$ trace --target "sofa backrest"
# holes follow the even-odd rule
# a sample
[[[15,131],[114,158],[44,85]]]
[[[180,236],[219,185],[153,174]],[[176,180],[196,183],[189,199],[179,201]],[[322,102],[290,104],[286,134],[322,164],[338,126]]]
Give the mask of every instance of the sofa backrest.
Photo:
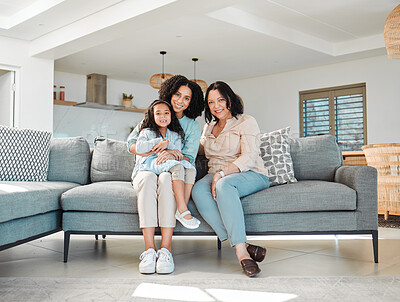
[[[292,138],[290,141],[290,151],[293,162],[294,173],[297,180],[318,180],[333,181],[335,172],[339,166],[343,165],[343,161],[341,151],[337,144],[334,136],[330,135],[322,135],[320,136],[315,136],[300,138]]]
[[[318,180],[333,181],[335,172],[339,166],[343,165],[343,161],[341,151],[337,144],[334,136],[328,135],[324,135],[320,136],[317,136],[301,138],[290,138],[290,152],[293,163],[294,175],[297,180]],[[197,171],[196,180],[200,179],[207,174],[208,166],[208,162],[204,155],[196,157],[196,167]]]
[[[297,180],[318,180],[333,181],[336,169],[343,164],[342,154],[337,144],[334,136],[327,135],[302,138],[290,138],[290,152],[293,162],[294,173]],[[127,147],[126,142],[118,141],[110,139],[97,138],[91,164],[91,182],[116,180],[125,181],[130,181],[130,177],[135,163],[135,156],[127,152]],[[196,180],[202,177],[207,173],[208,167],[207,165],[208,161],[204,156],[198,156],[196,160],[196,167],[197,171]],[[90,155],[88,144],[87,146],[88,154]],[[49,157],[52,158],[52,150]]]
[[[90,150],[89,145],[85,138],[81,137],[68,137],[66,138],[52,138],[50,143],[49,166],[47,180],[52,181],[64,181],[78,183],[83,185],[89,183],[90,157]]]
[[[93,150],[90,173],[91,182],[112,181],[131,181],[132,172],[135,165],[135,155],[128,152],[127,142],[101,137],[97,137],[95,140],[95,145]]]

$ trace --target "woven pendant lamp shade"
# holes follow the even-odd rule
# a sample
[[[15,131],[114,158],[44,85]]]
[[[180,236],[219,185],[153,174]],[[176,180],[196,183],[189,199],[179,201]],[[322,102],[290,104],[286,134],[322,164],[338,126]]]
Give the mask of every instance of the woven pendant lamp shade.
[[[151,76],[150,81],[149,79],[150,86],[156,89],[160,89],[162,83],[172,77],[173,77],[173,75],[168,73],[165,73],[164,70],[164,56],[166,53],[166,51],[160,51],[160,53],[162,56],[162,73],[155,74]]]
[[[192,58],[192,60],[194,63],[194,79],[191,79],[191,80],[199,85],[203,93],[205,93],[208,87],[208,86],[206,82],[202,80],[196,79],[196,63],[198,60],[198,58]]]
[[[173,77],[173,75],[168,73],[158,73],[160,74],[156,74],[152,75],[149,82],[150,82],[150,86],[156,89],[160,89],[161,88],[161,84],[168,79],[172,77]]]
[[[389,14],[385,23],[384,30],[384,37],[387,53],[389,58],[394,59],[400,59],[400,4]]]
[[[203,93],[205,93],[208,87],[207,83],[205,81],[197,79],[191,79],[191,81],[196,82],[200,87]]]

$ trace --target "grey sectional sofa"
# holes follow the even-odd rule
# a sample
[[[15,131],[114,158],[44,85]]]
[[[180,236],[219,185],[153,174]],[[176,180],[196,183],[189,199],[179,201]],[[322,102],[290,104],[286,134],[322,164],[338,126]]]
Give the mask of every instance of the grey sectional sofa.
[[[252,235],[293,234],[372,234],[374,261],[378,263],[377,182],[377,173],[374,168],[366,166],[343,166],[342,156],[333,136],[326,135],[314,137],[292,139],[290,144],[295,176],[299,182],[275,186],[242,198],[247,232]],[[87,162],[81,162],[81,172],[88,177],[90,164],[90,181],[84,181],[84,177],[79,181],[74,181],[62,176],[64,167],[59,166],[69,157],[70,148],[54,151],[60,162],[50,161],[50,171],[57,171],[57,177],[49,175],[49,182],[40,185],[53,185],[51,208],[45,211],[51,214],[36,214],[40,215],[53,215],[53,225],[34,233],[42,233],[56,231],[60,226],[60,220],[56,218],[62,213],[62,229],[64,233],[64,261],[67,261],[71,235],[80,234],[106,235],[118,234],[135,235],[142,234],[139,227],[135,192],[130,185],[130,175],[134,162],[134,157],[126,151],[126,143],[105,139],[97,141],[90,160],[88,151],[83,152]],[[213,231],[197,212],[194,203],[190,201],[189,210],[202,221],[200,228],[195,230],[184,229],[178,222],[174,235],[214,235]],[[3,208],[9,208],[0,192],[0,211],[1,215],[0,234],[5,220],[11,222],[18,219],[12,216],[13,210],[8,210],[3,216]],[[197,177],[201,177],[206,173],[207,165],[205,158],[199,157],[196,162],[198,173]],[[28,234],[9,226],[7,231],[15,239],[14,233],[21,233],[18,238],[27,238]],[[56,192],[54,185],[56,180],[61,182],[62,189]],[[26,199],[33,203],[33,196],[27,193]],[[35,203],[42,203],[44,199],[37,197]],[[18,184],[21,188],[29,184]],[[55,202],[58,195],[59,203]],[[1,240],[3,247],[5,241]]]
[[[343,166],[342,156],[333,136],[326,135],[315,137],[292,139],[290,146],[297,183],[285,184],[272,187],[242,198],[247,232],[253,235],[288,234],[371,234],[373,238],[374,260],[378,262],[377,185],[377,173],[374,168],[366,166]],[[141,234],[139,227],[135,193],[131,186],[129,178],[132,162],[126,152],[126,145],[112,140],[97,141],[93,154],[91,177],[100,180],[84,186],[76,187],[62,194],[61,203],[63,210],[63,229],[65,233],[64,248],[64,262],[68,259],[69,242],[71,234],[93,234],[97,235],[120,234]],[[175,235],[214,235],[213,229],[201,218],[193,202],[189,201],[189,210],[203,222],[197,230],[184,229],[178,222],[174,232]],[[197,178],[202,177],[207,172],[207,161],[200,156],[196,162],[198,173]],[[114,154],[112,161],[110,154]]]
[[[47,182],[32,182],[0,181],[0,250],[15,246],[46,235],[62,230],[62,210],[60,202],[61,194],[68,190],[82,185],[86,185],[89,181],[90,155],[90,150],[87,141],[83,138],[53,138],[50,145],[48,180]]]

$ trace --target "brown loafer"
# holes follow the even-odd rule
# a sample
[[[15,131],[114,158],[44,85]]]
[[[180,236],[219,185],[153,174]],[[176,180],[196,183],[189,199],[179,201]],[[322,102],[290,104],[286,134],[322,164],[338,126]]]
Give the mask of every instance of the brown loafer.
[[[250,259],[243,259],[240,263],[245,274],[249,277],[253,277],[260,273],[261,271],[257,264],[254,260]]]
[[[266,255],[266,248],[254,245],[248,244],[247,249],[248,252],[250,256],[254,261],[261,262],[263,261]]]

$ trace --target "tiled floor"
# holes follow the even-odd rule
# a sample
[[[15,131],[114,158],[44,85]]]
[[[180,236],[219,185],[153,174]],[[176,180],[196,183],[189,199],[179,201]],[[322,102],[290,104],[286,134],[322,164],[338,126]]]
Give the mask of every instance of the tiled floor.
[[[356,236],[286,236],[248,237],[250,242],[268,247],[267,259],[260,265],[262,272],[258,278],[296,276],[400,276],[400,230],[379,228],[379,264],[373,262],[372,242],[371,237],[362,235]],[[94,236],[72,235],[68,263],[63,263],[63,232],[59,233],[0,252],[0,277],[56,277],[81,278],[147,278],[138,272],[138,258],[143,248],[142,238],[138,236],[108,236],[95,242]],[[174,273],[168,276],[159,276],[159,278],[188,279],[193,278],[246,279],[235,257],[234,250],[224,243],[221,253],[217,250],[215,237],[186,237],[176,236],[173,241],[173,252],[176,268]],[[158,276],[153,274],[152,280]]]

